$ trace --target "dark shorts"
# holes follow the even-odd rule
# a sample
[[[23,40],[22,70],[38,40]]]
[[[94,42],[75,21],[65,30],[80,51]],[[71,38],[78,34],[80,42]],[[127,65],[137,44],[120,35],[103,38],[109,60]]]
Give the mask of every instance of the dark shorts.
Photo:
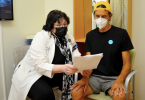
[[[101,92],[102,91],[103,93],[104,91],[106,95],[108,95],[107,91],[109,90],[114,82],[117,78],[119,76],[108,76],[94,75],[92,74],[89,79],[89,83],[90,87],[95,91],[93,92],[97,94]]]

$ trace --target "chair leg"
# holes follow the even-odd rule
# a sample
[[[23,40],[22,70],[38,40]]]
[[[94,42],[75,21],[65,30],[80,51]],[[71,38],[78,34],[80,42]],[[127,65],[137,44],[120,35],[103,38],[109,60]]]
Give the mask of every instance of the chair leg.
[[[59,88],[58,87],[54,87],[53,90],[55,97],[56,100],[59,100]]]
[[[59,91],[57,88],[56,93],[56,100],[58,100],[59,96],[58,90]]]
[[[27,100],[33,100],[28,97],[26,99]]]

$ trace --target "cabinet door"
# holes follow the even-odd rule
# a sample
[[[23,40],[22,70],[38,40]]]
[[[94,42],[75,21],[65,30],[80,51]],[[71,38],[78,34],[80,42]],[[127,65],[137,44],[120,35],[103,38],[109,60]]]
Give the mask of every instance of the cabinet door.
[[[81,54],[84,55],[85,55],[84,50],[84,44],[86,36],[87,33],[92,30],[92,0],[73,0],[73,25],[74,31],[73,29],[74,33],[73,32],[76,43],[77,41],[78,47],[78,48]]]
[[[77,39],[75,40],[80,39],[85,37],[84,30],[84,0],[73,0],[73,30],[74,34],[73,32],[74,38]]]
[[[87,33],[92,30],[92,0],[73,0],[73,20],[74,24],[73,22],[74,32],[74,36],[76,40],[85,39]]]

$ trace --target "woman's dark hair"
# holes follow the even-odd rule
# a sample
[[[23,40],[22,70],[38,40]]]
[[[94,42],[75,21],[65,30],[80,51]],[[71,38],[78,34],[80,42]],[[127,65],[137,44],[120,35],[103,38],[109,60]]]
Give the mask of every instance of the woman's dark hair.
[[[106,6],[102,4],[100,5],[98,5],[97,8],[106,8]],[[109,16],[111,17],[111,12],[108,11]],[[95,15],[95,10],[94,13]]]
[[[47,16],[46,24],[43,26],[43,29],[46,31],[51,31],[54,27],[54,22],[55,24],[58,20],[59,23],[60,18],[64,18],[67,22],[67,26],[70,22],[70,19],[69,18],[65,13],[60,11],[61,10],[52,10]]]

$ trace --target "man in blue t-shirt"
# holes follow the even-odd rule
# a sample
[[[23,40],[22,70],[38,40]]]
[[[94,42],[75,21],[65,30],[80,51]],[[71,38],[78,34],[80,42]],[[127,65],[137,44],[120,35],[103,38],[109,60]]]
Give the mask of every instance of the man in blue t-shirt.
[[[87,34],[85,44],[84,51],[91,55],[101,53],[103,53],[103,57],[100,62],[97,68],[93,70],[87,70],[82,72],[83,78],[76,83],[71,87],[72,92],[73,100],[84,100],[85,96],[89,94],[96,93],[100,93],[100,91],[104,91],[107,96],[109,94],[113,99],[114,100],[125,100],[125,95],[126,91],[123,84],[127,76],[130,72],[131,65],[130,64],[130,52],[129,50],[133,49],[133,46],[126,30],[124,29],[119,28],[109,24],[109,22],[111,19],[112,15],[111,11],[111,7],[109,3],[104,1],[100,1],[102,2],[98,2],[94,8],[94,18],[97,25],[97,28],[91,31]]]

